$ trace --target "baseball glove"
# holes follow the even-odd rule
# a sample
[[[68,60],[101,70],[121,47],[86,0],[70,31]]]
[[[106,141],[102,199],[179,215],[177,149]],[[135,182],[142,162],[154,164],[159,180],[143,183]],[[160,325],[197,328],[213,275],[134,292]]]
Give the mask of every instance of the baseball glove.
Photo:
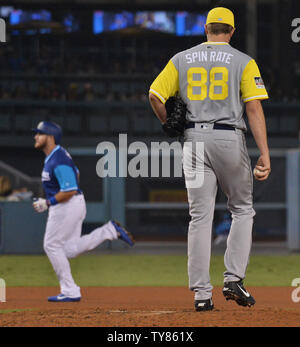
[[[165,133],[170,137],[175,137],[182,136],[184,132],[186,121],[186,115],[187,109],[186,105],[182,99],[178,96],[172,96],[166,101],[165,105],[167,113],[167,119],[166,123],[162,126]]]

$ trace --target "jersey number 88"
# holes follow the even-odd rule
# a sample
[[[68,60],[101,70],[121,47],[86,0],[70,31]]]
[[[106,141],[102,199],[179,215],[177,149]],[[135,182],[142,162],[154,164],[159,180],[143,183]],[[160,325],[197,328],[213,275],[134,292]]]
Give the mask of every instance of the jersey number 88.
[[[225,100],[228,96],[228,69],[225,67],[215,67],[210,70],[209,75],[209,95],[208,92],[208,88],[207,84],[208,78],[208,73],[206,69],[202,67],[193,67],[187,70],[187,76],[188,85],[187,92],[187,97],[191,100],[203,100],[207,98],[207,93],[211,100]],[[200,87],[201,91],[200,94],[194,94],[193,92],[195,87]],[[215,93],[215,87],[221,87],[221,93]],[[222,79],[216,79],[216,74],[222,75]],[[194,77],[196,75],[200,76],[201,80],[195,80]]]

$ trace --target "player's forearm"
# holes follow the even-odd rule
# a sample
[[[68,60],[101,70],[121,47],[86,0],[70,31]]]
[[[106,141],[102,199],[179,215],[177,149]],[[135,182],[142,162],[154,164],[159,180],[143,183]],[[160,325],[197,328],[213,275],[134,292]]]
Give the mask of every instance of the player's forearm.
[[[62,191],[58,192],[55,196],[55,198],[58,204],[59,203],[65,202],[71,199],[77,192],[75,189],[74,191],[64,192],[60,192]]]
[[[149,96],[149,101],[152,108],[155,114],[162,124],[164,124],[165,123],[167,118],[167,114],[165,106],[156,96],[150,93]]]
[[[261,104],[260,100],[253,100],[246,103],[246,111],[248,118],[250,128],[261,155],[269,155],[269,149],[267,139],[267,135],[266,124],[263,110]]]
[[[43,198],[34,199],[33,206],[36,211],[40,213],[41,213],[47,210],[50,206],[57,205],[58,203],[62,203],[67,201],[71,199],[71,197],[75,195],[77,192],[75,189],[74,191],[66,192],[59,192],[54,196],[47,200]]]

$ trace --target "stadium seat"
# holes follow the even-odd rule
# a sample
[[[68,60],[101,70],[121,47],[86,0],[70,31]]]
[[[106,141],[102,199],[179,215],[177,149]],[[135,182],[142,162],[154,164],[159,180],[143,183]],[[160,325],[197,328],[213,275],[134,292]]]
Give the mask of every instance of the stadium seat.
[[[111,116],[111,118],[109,118],[109,131],[113,133],[121,133],[128,132],[128,118],[126,114],[121,115]]]
[[[268,132],[272,133],[276,133],[280,132],[280,128],[279,119],[278,117],[266,117],[266,121]]]
[[[79,115],[73,115],[71,114],[65,117],[64,130],[67,133],[79,133],[81,130],[82,129],[81,118]]]
[[[106,134],[108,131],[108,122],[107,118],[96,116],[90,116],[88,120],[88,132],[93,134],[97,133]]]
[[[112,85],[112,90],[115,92],[124,93],[128,92],[128,83],[124,82],[114,82]]]
[[[94,91],[99,94],[101,94],[105,93],[106,89],[105,87],[105,83],[99,82],[93,82],[92,86],[93,86]]]
[[[15,116],[15,124],[14,122],[16,132],[22,132],[22,133],[26,132],[30,132],[31,128],[30,126],[31,122],[30,121],[31,119],[29,115],[20,115],[20,114]]]
[[[280,130],[285,133],[297,133],[298,127],[298,121],[297,117],[299,116],[286,116],[280,118]]]
[[[153,115],[151,122],[151,128],[154,134],[155,133],[162,133],[162,129],[161,124],[160,122],[154,114]]]
[[[10,115],[0,115],[0,130],[1,132],[10,131],[11,126],[10,121],[10,117],[11,119]]]
[[[152,132],[152,128],[151,119],[148,115],[142,114],[136,114],[133,120],[133,133],[135,134],[150,133]]]

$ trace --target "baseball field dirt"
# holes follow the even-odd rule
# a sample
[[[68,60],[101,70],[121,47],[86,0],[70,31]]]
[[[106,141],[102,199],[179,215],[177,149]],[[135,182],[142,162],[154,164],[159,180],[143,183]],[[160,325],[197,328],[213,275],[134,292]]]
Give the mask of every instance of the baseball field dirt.
[[[236,327],[300,327],[300,303],[293,302],[291,298],[293,287],[247,287],[258,303],[252,308],[238,306],[234,301],[225,301],[221,287],[214,287],[214,298],[215,310],[208,312],[195,312],[193,308],[193,294],[185,287],[82,287],[82,301],[78,303],[47,303],[47,296],[56,295],[58,291],[57,287],[7,287],[6,303],[0,303],[0,327],[7,327],[140,327]]]

